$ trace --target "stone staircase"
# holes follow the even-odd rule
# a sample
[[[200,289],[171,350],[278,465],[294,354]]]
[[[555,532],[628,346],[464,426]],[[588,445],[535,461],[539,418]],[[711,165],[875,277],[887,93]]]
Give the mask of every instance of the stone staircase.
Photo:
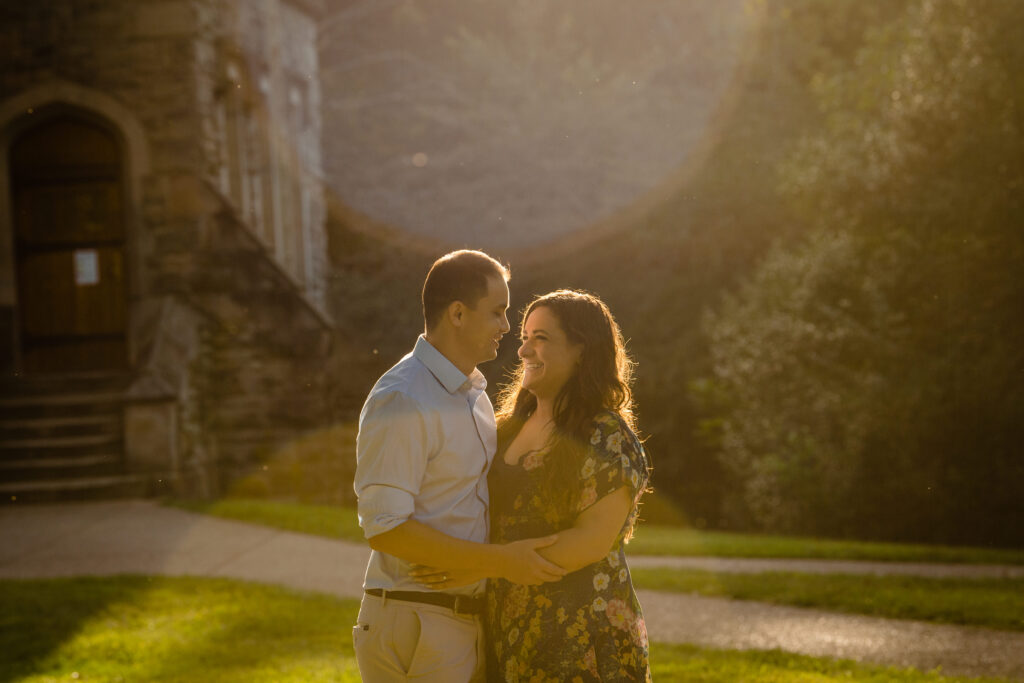
[[[145,494],[145,479],[127,473],[124,459],[122,403],[129,376],[122,373],[78,373],[74,374],[7,378],[0,382],[0,503],[78,500],[140,496]]]

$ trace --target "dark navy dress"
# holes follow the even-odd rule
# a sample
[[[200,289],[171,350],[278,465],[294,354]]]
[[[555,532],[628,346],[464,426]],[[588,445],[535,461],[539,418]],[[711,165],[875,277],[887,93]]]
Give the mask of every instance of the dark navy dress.
[[[494,578],[487,583],[487,624],[489,649],[488,680],[512,683],[540,682],[651,681],[645,622],[631,582],[623,547],[625,534],[636,518],[639,500],[648,483],[649,464],[639,440],[617,415],[607,412],[595,417],[588,455],[579,473],[583,492],[576,514],[625,484],[630,489],[634,503],[630,516],[607,557],[568,575],[559,581],[530,587]],[[491,522],[491,542],[500,543],[543,536],[571,527],[575,519],[562,519],[540,496],[538,485],[544,474],[544,454],[529,453],[516,466],[505,464],[503,455],[508,443],[500,445],[489,475]]]

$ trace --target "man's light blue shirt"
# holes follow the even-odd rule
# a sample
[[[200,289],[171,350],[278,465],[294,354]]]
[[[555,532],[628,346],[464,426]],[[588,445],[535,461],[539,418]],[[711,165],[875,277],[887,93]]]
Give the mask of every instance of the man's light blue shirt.
[[[496,429],[493,408],[485,390],[487,381],[476,368],[468,378],[421,335],[412,350],[378,380],[367,398],[360,415],[354,488],[358,498],[359,521],[367,538],[389,531],[412,518],[456,538],[482,543],[488,541],[488,504],[487,473],[496,449]],[[363,587],[393,590],[425,590],[408,578],[409,564],[391,555],[372,550]],[[473,594],[483,590],[483,581],[449,592]]]

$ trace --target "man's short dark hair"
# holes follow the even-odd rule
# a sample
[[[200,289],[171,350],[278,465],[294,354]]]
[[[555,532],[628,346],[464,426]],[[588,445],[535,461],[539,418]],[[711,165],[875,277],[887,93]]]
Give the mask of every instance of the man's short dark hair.
[[[507,282],[510,277],[509,269],[493,258],[483,252],[472,250],[458,250],[445,255],[435,261],[427,275],[422,292],[423,315],[427,329],[433,329],[440,321],[449,305],[458,300],[472,308],[488,293],[488,279],[498,276]]]

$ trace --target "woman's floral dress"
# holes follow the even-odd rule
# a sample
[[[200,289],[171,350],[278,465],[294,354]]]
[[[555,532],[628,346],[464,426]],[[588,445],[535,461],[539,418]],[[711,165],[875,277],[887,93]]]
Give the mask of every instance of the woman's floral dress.
[[[595,418],[587,457],[580,473],[583,491],[577,513],[623,485],[629,486],[634,503],[630,516],[606,558],[565,576],[562,580],[535,586],[516,585],[500,578],[488,581],[487,602],[489,655],[488,681],[525,682],[650,681],[646,626],[630,579],[622,539],[636,518],[638,501],[648,482],[648,460],[638,439],[616,414],[604,412]],[[503,458],[501,445],[490,474],[492,542],[502,543],[546,535],[572,526],[574,519],[563,519],[540,498],[538,486],[544,468],[543,455],[527,454],[517,466],[507,465]]]

